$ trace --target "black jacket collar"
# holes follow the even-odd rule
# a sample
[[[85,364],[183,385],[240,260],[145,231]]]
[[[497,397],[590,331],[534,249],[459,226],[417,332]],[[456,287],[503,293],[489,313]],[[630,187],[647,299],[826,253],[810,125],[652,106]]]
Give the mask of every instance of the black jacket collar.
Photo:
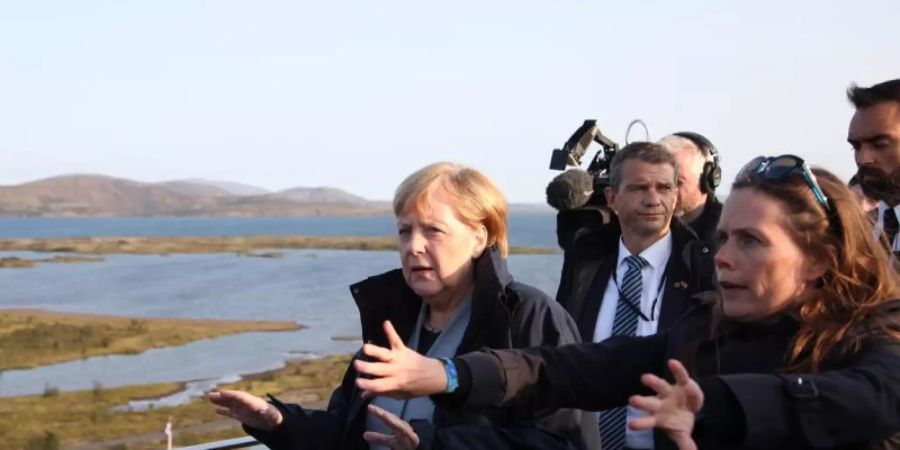
[[[710,194],[704,206],[703,213],[693,221],[688,224],[689,228],[696,233],[699,238],[711,245],[715,244],[715,233],[722,210],[723,206],[717,199],[714,194]]]
[[[583,240],[578,242],[578,246],[582,251],[580,260],[599,259],[605,265],[614,264],[618,261],[619,242],[621,238],[621,229],[617,226],[606,231],[616,233],[612,236],[606,235],[599,235],[585,236]],[[689,243],[698,240],[697,234],[680,219],[673,218],[670,227],[670,232],[672,239],[672,255],[676,260],[681,259],[682,253]],[[671,256],[669,262],[670,265],[673,259]]]
[[[416,323],[423,300],[410,289],[403,277],[401,269],[395,269],[351,285],[350,289],[360,313],[363,341],[386,346],[387,340],[382,327],[384,320],[390,320],[400,336],[406,339],[410,336]],[[508,307],[507,303],[506,289],[513,280],[508,271],[506,262],[496,249],[488,249],[475,262],[472,314],[461,348],[471,341],[481,328],[496,329],[504,329],[509,327],[483,327],[473,326],[485,321],[496,320],[496,308],[501,305]]]
[[[691,229],[678,219],[673,219],[670,231],[672,238],[672,252],[666,265],[664,278],[665,288],[660,309],[659,330],[663,330],[675,323],[678,318],[694,304],[691,300],[692,295],[704,289],[692,273],[701,269],[692,267],[692,260],[696,259],[694,253],[701,252],[705,248]],[[594,265],[587,264],[583,266],[586,270],[596,267],[588,289],[582,294],[584,298],[576,299],[567,309],[574,307],[575,311],[569,310],[575,318],[584,341],[589,342],[593,340],[596,323],[605,289],[618,261],[618,240],[621,236],[620,232],[615,239],[616,244],[612,246],[610,237],[596,237],[598,245],[603,245],[599,250],[585,250],[589,253],[602,253],[597,259],[600,264]],[[706,254],[710,251],[707,247]]]

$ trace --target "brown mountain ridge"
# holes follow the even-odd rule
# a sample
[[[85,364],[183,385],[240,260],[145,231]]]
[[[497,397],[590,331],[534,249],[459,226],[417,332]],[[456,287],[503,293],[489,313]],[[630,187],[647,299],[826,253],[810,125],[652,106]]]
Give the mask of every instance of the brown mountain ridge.
[[[271,193],[263,189],[236,183],[199,180],[183,180],[159,183],[146,183],[100,175],[64,175],[11,186],[0,186],[0,216],[201,216],[296,216],[319,215],[370,215],[391,213],[384,202],[374,202],[336,188],[320,187],[308,188],[302,187]]]

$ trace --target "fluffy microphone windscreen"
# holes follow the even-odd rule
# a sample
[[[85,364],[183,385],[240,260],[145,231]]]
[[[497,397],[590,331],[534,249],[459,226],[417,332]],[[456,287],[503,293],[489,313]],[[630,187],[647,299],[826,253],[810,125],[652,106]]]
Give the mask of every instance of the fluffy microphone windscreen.
[[[573,169],[564,172],[554,178],[548,185],[546,189],[546,193],[547,203],[552,207],[560,211],[570,210],[579,208],[585,205],[590,198],[593,192],[593,178],[590,174],[583,170],[577,169]]]

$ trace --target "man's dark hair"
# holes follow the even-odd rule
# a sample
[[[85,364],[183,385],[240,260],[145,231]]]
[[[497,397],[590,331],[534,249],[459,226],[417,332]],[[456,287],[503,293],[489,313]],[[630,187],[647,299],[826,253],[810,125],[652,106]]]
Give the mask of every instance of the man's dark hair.
[[[848,100],[852,103],[857,110],[864,109],[878,104],[892,101],[896,102],[900,102],[900,79],[895,79],[873,85],[867,88],[853,84],[848,88],[847,93]]]
[[[679,175],[678,166],[674,156],[661,145],[649,142],[635,142],[627,145],[615,153],[610,163],[610,185],[614,190],[618,189],[622,181],[622,168],[625,161],[636,159],[651,164],[668,164],[673,168],[674,174],[673,182],[677,184]]]

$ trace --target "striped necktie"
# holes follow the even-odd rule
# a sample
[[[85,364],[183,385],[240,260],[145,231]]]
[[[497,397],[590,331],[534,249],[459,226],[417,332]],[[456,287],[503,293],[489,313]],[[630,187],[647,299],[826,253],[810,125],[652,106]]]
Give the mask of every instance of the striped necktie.
[[[889,251],[893,251],[893,243],[900,227],[900,223],[893,208],[887,208],[884,212],[882,217],[883,219],[883,233],[887,241]]]
[[[624,259],[627,269],[620,288],[619,287],[620,298],[616,308],[611,336],[635,336],[637,329],[642,288],[642,277],[641,270],[649,263],[640,256],[630,255]],[[625,440],[627,407],[620,407],[602,411],[599,418],[599,427],[602,448],[608,450],[624,448]]]

